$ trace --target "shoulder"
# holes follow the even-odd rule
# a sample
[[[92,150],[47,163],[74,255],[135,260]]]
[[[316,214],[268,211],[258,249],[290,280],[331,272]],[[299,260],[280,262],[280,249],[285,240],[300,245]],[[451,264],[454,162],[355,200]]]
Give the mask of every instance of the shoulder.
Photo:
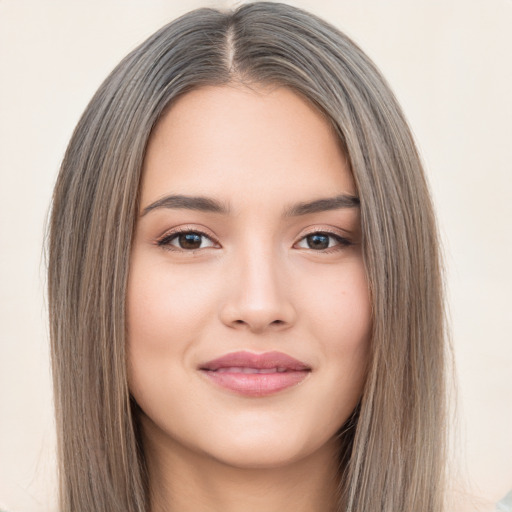
[[[497,504],[496,508],[496,512],[512,512],[512,490]]]

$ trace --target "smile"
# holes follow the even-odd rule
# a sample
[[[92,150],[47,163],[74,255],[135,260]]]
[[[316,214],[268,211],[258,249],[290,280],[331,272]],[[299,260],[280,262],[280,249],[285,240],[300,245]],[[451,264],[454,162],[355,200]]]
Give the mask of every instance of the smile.
[[[211,370],[221,373],[234,373],[257,374],[269,374],[278,372],[280,373],[284,372],[291,371],[283,367],[264,369],[245,367],[225,367],[215,370]]]
[[[244,351],[229,354],[203,364],[199,368],[202,374],[206,376],[210,382],[241,395],[253,397],[261,397],[276,393],[301,383],[311,373],[311,367],[300,361],[280,352],[269,352],[261,354],[256,354]]]

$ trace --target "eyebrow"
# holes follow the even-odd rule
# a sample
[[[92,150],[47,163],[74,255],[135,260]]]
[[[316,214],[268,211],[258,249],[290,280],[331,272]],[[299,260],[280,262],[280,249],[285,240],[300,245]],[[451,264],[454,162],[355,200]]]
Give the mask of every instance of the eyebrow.
[[[360,201],[358,197],[347,194],[343,194],[329,198],[323,198],[307,202],[303,202],[293,205],[285,210],[284,215],[286,217],[291,217],[304,215],[326,211],[348,208],[354,208],[359,207]]]
[[[153,210],[162,208],[171,209],[186,209],[228,215],[230,212],[230,206],[211,198],[201,196],[169,195],[157,200],[144,208],[141,217]],[[360,201],[358,197],[348,194],[342,194],[334,197],[317,199],[309,202],[301,202],[286,208],[283,214],[284,217],[292,217],[333,210],[348,208],[356,208],[360,206]]]
[[[229,207],[218,201],[210,198],[200,196],[168,195],[154,202],[145,208],[140,216],[143,216],[153,210],[161,208],[174,209],[186,209],[207,212],[224,214],[227,215],[230,211]]]

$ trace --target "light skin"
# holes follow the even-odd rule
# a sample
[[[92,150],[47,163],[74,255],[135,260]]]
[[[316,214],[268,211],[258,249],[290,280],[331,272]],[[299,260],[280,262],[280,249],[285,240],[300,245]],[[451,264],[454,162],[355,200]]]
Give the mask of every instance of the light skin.
[[[152,511],[295,512],[327,512],[335,508],[338,431],[358,404],[364,383],[369,347],[371,310],[361,248],[360,216],[354,183],[343,151],[325,118],[297,94],[285,88],[229,86],[200,88],[181,97],[162,118],[150,138],[143,171],[139,217],[132,250],[127,302],[130,391],[141,408],[141,423],[150,476]],[[259,354],[276,350],[306,363],[312,371],[298,384],[265,396],[246,396],[211,382],[199,369],[201,363],[241,350]]]

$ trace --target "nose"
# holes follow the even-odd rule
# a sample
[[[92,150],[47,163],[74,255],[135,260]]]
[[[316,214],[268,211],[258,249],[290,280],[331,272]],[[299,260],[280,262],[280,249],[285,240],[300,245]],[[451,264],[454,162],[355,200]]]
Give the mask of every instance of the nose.
[[[290,277],[283,267],[283,263],[270,249],[265,250],[248,251],[243,254],[237,255],[235,264],[230,267],[230,276],[226,298],[220,309],[220,317],[222,322],[230,328],[246,330],[255,333],[273,332],[288,329],[296,321],[296,310],[293,304],[291,289]]]

